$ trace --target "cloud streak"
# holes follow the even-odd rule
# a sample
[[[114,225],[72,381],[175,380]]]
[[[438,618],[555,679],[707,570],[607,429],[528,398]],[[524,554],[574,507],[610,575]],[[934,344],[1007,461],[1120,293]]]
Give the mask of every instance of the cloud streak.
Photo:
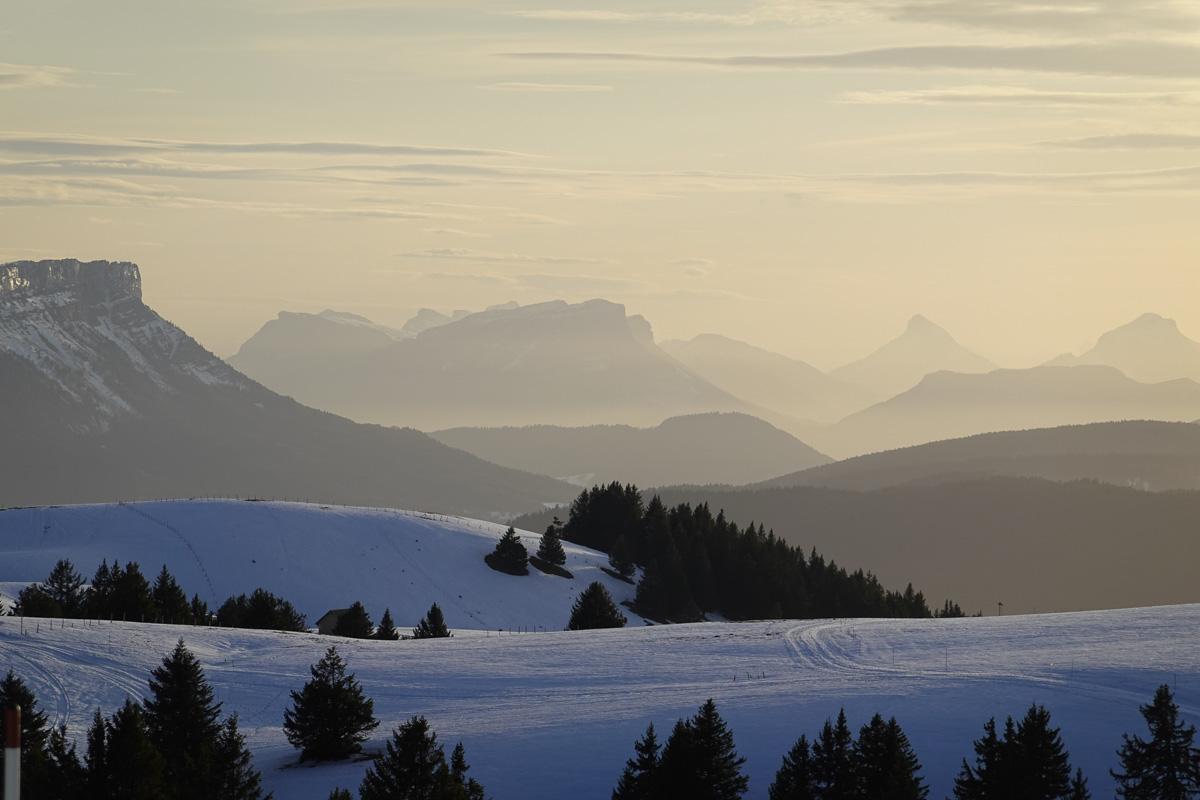
[[[27,88],[68,86],[73,70],[62,67],[42,65],[32,65],[5,63],[0,63],[0,89],[20,89]]]
[[[995,86],[981,85],[907,90],[858,91],[845,93],[841,98],[842,103],[868,105],[951,105],[1033,106],[1068,107],[1129,106],[1183,106],[1200,104],[1200,95],[1187,93],[1142,92],[1097,92],[1044,90],[1015,86]]]
[[[1045,146],[1076,149],[1107,150],[1123,149],[1130,150],[1200,149],[1200,135],[1190,134],[1132,133],[1128,134],[1086,137],[1073,139],[1042,142]]]

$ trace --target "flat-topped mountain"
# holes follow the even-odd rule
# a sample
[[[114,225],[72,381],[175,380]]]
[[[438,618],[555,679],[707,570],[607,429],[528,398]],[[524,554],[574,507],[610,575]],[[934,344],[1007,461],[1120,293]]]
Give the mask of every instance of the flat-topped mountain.
[[[736,413],[710,413],[671,418],[651,429],[617,425],[570,428],[555,426],[488,428],[457,428],[431,433],[437,440],[494,462],[588,486],[616,481],[648,486],[672,484],[743,484],[778,474],[781,464],[785,470],[828,463],[830,459],[779,428],[754,417]]]
[[[270,323],[245,344],[234,362],[241,370],[273,389],[311,405],[364,421],[409,425],[427,430],[458,426],[485,426],[547,424],[574,425],[609,423],[651,425],[673,415],[698,412],[747,410],[746,404],[688,370],[655,345],[649,323],[641,316],[628,316],[623,306],[600,299],[578,304],[557,301],[518,307],[507,304],[426,329],[408,340],[381,342],[379,348],[334,358],[311,356],[294,342],[279,343]]]
[[[574,490],[565,484],[494,465],[439,443],[418,431],[362,425],[305,406],[269,391],[232,368],[141,302],[141,273],[133,263],[65,260],[0,264],[0,438],[6,445],[0,463],[0,504],[17,505],[202,495],[289,497],[371,505],[393,505],[483,516],[505,515],[551,499],[569,499]]]
[[[1101,336],[1094,347],[1079,356],[1065,355],[1054,360],[1051,364],[1062,365],[1086,364],[1112,366],[1138,381],[1155,382],[1184,378],[1200,381],[1200,343],[1185,336],[1179,329],[1175,320],[1148,313]]]
[[[855,384],[872,392],[879,398],[889,397],[914,387],[924,376],[941,371],[968,373],[984,373],[995,369],[996,365],[959,344],[946,330],[921,315],[912,317],[904,332],[868,356],[832,371],[831,376],[849,384]]]

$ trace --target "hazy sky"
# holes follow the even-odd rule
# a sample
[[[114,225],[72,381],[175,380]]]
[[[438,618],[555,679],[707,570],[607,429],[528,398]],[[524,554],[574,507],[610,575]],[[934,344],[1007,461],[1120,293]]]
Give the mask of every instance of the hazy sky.
[[[475,308],[498,302],[608,297],[651,319],[660,338],[722,332],[829,367],[864,353],[920,312],[945,325],[964,342],[1003,364],[1022,365],[1085,346],[1096,334],[1150,310],[1176,317],[1187,334],[1200,335],[1200,3],[1145,0],[894,0],[663,2],[292,0],[8,0],[0,25],[0,258],[80,257],[136,260],[143,266],[149,303],[224,355],[280,310],[344,309],[394,324],[420,306]]]

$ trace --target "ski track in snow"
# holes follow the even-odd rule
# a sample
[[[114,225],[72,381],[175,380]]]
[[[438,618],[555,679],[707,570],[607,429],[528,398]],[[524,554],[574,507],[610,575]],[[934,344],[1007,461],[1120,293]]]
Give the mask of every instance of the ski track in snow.
[[[367,746],[377,750],[390,730],[413,714],[426,714],[448,747],[462,739],[474,771],[495,799],[606,798],[636,738],[651,720],[664,737],[675,720],[712,696],[731,725],[751,778],[750,798],[762,798],[782,755],[799,734],[815,735],[821,723],[844,706],[855,729],[876,711],[897,717],[915,743],[935,798],[948,794],[955,771],[989,716],[1021,715],[1032,701],[1046,704],[1098,797],[1107,795],[1121,733],[1142,730],[1137,709],[1160,683],[1173,683],[1186,718],[1200,720],[1200,606],[961,620],[836,620],[698,624],[577,633],[508,634],[462,631],[450,641],[372,642],[293,634],[85,621],[49,624],[0,618],[0,669],[12,667],[31,683],[53,722],[66,722],[72,734],[81,737],[96,706],[110,713],[126,696],[141,697],[150,671],[181,636],[197,654],[227,711],[237,711],[266,783],[279,800],[324,800],[333,786],[357,787],[365,763],[298,767],[280,728],[290,691],[300,687],[326,646],[336,643],[376,705],[382,723]]]

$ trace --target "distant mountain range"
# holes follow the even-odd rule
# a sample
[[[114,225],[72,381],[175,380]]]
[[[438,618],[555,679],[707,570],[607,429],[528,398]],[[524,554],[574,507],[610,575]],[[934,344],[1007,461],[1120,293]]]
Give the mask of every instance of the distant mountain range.
[[[865,407],[878,398],[869,390],[837,379],[806,363],[737,340],[714,334],[705,334],[686,341],[668,341],[661,344],[664,350],[698,375],[730,393],[761,407],[773,410],[794,419],[826,423],[835,422],[850,413]]]
[[[1183,335],[1175,321],[1156,314],[1145,314],[1137,319],[1101,336],[1093,348],[1079,356],[1063,355],[1052,361],[1051,365],[1102,365],[1114,367],[1135,380],[1150,382],[1159,382],[1182,378],[1200,381],[1200,343]]]
[[[1153,491],[1174,490],[1200,490],[1200,425],[1184,422],[1133,421],[1075,425],[1055,428],[989,433],[861,456],[780,476],[747,488],[810,486],[863,490],[918,483],[933,483],[994,476],[1039,477],[1057,481],[1092,480]]]
[[[826,464],[831,460],[789,434],[755,417],[736,413],[713,413],[670,418],[652,429],[618,425],[571,428],[552,426],[489,428],[456,428],[431,433],[436,440],[493,462],[587,486],[614,481],[631,482],[643,487],[671,484],[743,484],[778,475],[780,471]]]
[[[1200,383],[1183,379],[1154,384],[1136,382],[1114,368],[1098,366],[1046,367],[1018,370],[997,370],[984,374],[941,372],[926,376],[916,387],[884,402],[853,414],[836,424],[811,435],[810,443],[837,458],[994,431],[1017,430],[1104,421],[1146,419],[1172,421],[1192,421],[1200,408]]]
[[[996,368],[995,364],[962,346],[944,329],[919,314],[911,319],[903,333],[866,357],[836,369],[830,375],[843,382],[865,388],[881,400],[914,387],[928,374],[945,371],[963,373],[986,373]]]
[[[376,336],[377,347],[329,357],[327,349],[308,347],[313,339],[345,337],[337,322],[315,315],[281,315],[249,340],[231,362],[249,376],[300,401],[362,421],[413,426],[426,431],[456,426],[584,425],[610,423],[653,425],[675,415],[716,411],[753,412],[753,407],[691,372],[655,344],[649,323],[641,316],[627,316],[623,306],[600,300],[573,305],[558,301],[520,307],[500,306],[424,330],[414,337],[396,341]]]
[[[576,490],[565,483],[501,467],[448,447],[415,430],[362,425],[303,406],[266,389],[234,370],[141,302],[141,274],[136,264],[62,260],[0,264],[0,441],[4,441],[4,457],[0,459],[0,504],[19,505],[207,495],[307,498],[328,502],[399,506],[487,517],[501,516],[548,501],[569,499]],[[344,350],[354,338],[388,336],[358,320],[336,319],[328,323],[348,335],[342,342],[324,343],[328,351]]]

